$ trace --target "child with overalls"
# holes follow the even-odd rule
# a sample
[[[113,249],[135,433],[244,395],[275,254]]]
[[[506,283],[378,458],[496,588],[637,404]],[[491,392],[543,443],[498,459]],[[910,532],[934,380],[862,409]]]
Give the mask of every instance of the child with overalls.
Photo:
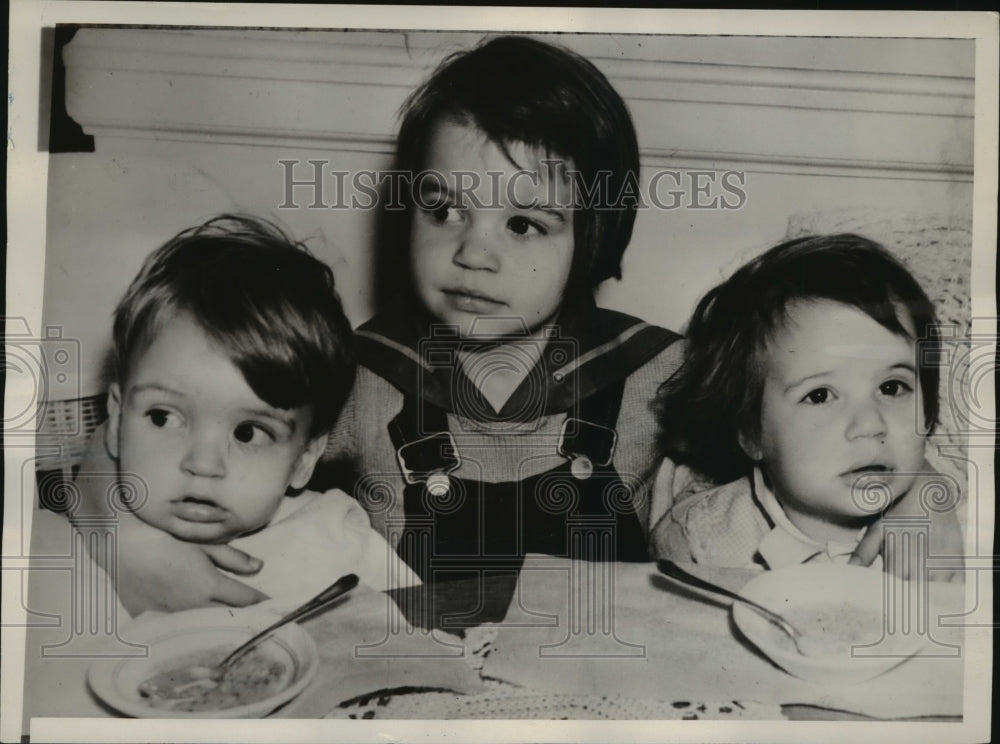
[[[449,58],[407,102],[399,132],[396,170],[413,175],[395,233],[396,265],[411,270],[391,303],[358,330],[359,372],[355,387],[331,439],[331,450],[355,456],[360,477],[354,492],[382,531],[425,582],[517,567],[529,552],[593,560],[647,561],[648,488],[657,466],[653,402],[659,383],[673,372],[680,360],[678,335],[595,305],[594,290],[603,280],[621,275],[621,259],[632,232],[639,161],[636,134],[626,105],[592,63],[567,50],[527,38],[503,37]]]

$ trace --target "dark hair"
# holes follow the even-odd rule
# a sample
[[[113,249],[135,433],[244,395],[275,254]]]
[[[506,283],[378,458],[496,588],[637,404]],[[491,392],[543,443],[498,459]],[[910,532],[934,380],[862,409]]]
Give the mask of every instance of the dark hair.
[[[435,126],[445,119],[475,126],[510,159],[508,147],[515,142],[543,150],[548,156],[569,159],[589,194],[596,194],[602,208],[577,208],[574,221],[575,252],[567,292],[591,290],[608,277],[621,277],[621,258],[631,237],[638,201],[639,152],[634,125],[625,103],[606,78],[589,60],[567,49],[525,37],[505,36],[486,41],[474,49],[449,56],[404,104],[396,152],[396,169],[416,175],[426,167],[424,161]],[[404,215],[408,229],[410,214]]]
[[[310,436],[316,436],[332,427],[350,390],[354,374],[353,334],[334,287],[333,271],[272,223],[248,216],[223,215],[180,233],[150,255],[136,275],[114,313],[114,363],[118,381],[124,383],[137,356],[145,351],[165,324],[179,312],[189,312],[211,338],[222,346],[256,395],[273,407],[284,409],[310,405],[314,408]]]
[[[899,318],[899,308],[905,307],[923,347],[917,361],[918,377],[923,394],[926,428],[932,430],[938,418],[938,361],[940,341],[933,304],[905,266],[874,241],[848,233],[802,238],[780,244],[749,262],[700,300],[688,326],[686,358],[679,371],[662,386],[658,400],[662,448],[668,456],[722,482],[746,475],[753,465],[739,444],[739,434],[759,434],[761,406],[765,373],[763,357],[767,345],[788,320],[788,309],[795,301],[828,300],[857,308],[895,335],[912,338]]]

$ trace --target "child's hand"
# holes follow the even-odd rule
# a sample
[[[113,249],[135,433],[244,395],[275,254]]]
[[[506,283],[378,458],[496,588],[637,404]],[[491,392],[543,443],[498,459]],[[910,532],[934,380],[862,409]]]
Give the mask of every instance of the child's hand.
[[[118,530],[119,541],[117,591],[123,605],[134,616],[146,610],[173,611],[213,605],[245,606],[268,598],[264,594],[220,572],[216,566],[241,574],[254,574],[262,567],[259,560],[227,545],[201,545],[184,542],[131,516],[122,516]]]
[[[917,568],[915,562],[902,555],[897,555],[895,551],[898,541],[892,541],[892,546],[887,549],[884,542],[884,519],[911,517],[929,521],[929,557],[953,557],[958,565],[952,568],[931,570],[931,579],[942,581],[965,582],[964,572],[961,567],[961,557],[964,551],[962,533],[955,510],[941,512],[925,509],[920,503],[920,481],[890,507],[883,516],[870,525],[848,562],[853,565],[870,566],[878,554],[883,553],[885,570],[907,580],[917,578],[912,572]]]

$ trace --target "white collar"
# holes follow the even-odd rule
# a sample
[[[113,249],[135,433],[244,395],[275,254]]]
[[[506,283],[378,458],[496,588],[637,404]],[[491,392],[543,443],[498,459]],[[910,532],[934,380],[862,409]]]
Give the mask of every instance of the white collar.
[[[864,528],[859,533],[857,539],[851,542],[831,541],[824,543],[811,538],[793,524],[773,493],[765,483],[761,469],[755,467],[753,477],[754,491],[760,506],[775,526],[761,541],[758,546],[758,552],[769,568],[773,569],[812,561],[846,563],[853,552],[864,533]]]

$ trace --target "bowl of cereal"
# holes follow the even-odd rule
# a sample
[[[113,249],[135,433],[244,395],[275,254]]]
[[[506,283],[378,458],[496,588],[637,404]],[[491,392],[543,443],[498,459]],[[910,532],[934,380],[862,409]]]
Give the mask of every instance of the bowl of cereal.
[[[919,651],[925,639],[912,624],[903,625],[888,598],[914,596],[915,587],[872,568],[835,564],[805,564],[766,572],[752,579],[739,591],[740,595],[780,614],[801,633],[798,646],[788,634],[740,601],[733,604],[733,619],[740,632],[774,663],[799,679],[825,684],[845,684],[861,682],[879,676],[900,664]],[[897,582],[902,591],[889,592],[887,582]]]
[[[95,695],[112,708],[129,716],[147,718],[251,718],[265,716],[303,691],[315,676],[319,661],[317,649],[311,637],[296,623],[285,625],[231,665],[222,680],[205,684],[178,682],[192,666],[214,667],[231,651],[276,620],[278,616],[261,608],[238,609],[221,607],[200,609],[139,619],[125,627],[123,634],[130,643],[146,645],[147,656],[111,657],[95,661],[88,670],[88,684]]]

